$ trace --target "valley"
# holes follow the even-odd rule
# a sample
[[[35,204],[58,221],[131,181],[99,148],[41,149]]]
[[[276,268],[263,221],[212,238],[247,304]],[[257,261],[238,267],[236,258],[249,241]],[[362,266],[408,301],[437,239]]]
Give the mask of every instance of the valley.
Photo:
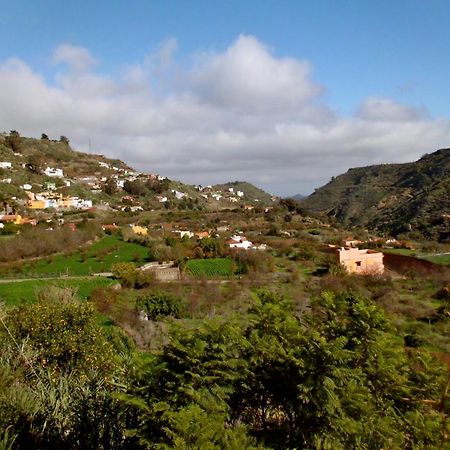
[[[350,170],[304,200],[280,199],[242,181],[212,186],[189,186],[157,174],[136,172],[123,162],[72,150],[67,141],[25,138],[10,132],[0,138],[0,195],[4,211],[0,218],[0,280],[2,365],[0,379],[3,384],[1,428],[10,430],[20,448],[44,448],[50,443],[75,448],[101,441],[111,448],[439,448],[440,442],[448,443],[448,373],[450,361],[450,246],[445,223],[448,150],[423,157],[418,165],[384,166]],[[339,263],[338,254],[344,247],[358,255],[377,255],[379,271],[358,271],[362,261],[355,261],[354,272]],[[417,209],[416,217],[404,211],[408,205]],[[192,438],[193,446],[178,446]]]

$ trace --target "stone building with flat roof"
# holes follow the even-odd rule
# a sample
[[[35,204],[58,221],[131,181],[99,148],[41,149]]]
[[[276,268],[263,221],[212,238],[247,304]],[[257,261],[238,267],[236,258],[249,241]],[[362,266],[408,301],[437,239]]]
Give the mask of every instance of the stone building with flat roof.
[[[348,248],[341,247],[337,252],[339,263],[350,273],[365,275],[376,275],[384,273],[383,253],[368,249]]]

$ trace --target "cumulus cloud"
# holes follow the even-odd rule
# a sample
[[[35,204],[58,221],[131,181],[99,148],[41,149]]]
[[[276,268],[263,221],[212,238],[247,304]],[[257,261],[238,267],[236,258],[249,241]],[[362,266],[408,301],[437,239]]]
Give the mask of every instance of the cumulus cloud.
[[[55,49],[53,53],[52,62],[55,64],[59,64],[61,63],[66,64],[73,70],[77,72],[83,72],[98,64],[98,60],[94,58],[89,50],[83,47],[66,44],[62,44]]]
[[[239,179],[247,180],[278,194],[307,193],[350,167],[377,163],[409,161],[435,149],[448,145],[450,138],[450,121],[443,119],[432,119],[425,109],[400,104],[391,99],[370,97],[363,100],[352,117],[342,117],[326,105],[322,95],[324,88],[313,79],[311,62],[276,56],[274,52],[253,36],[241,36],[224,51],[196,54],[191,68],[181,68],[174,57],[178,44],[174,39],[166,41],[153,53],[132,65],[124,68],[120,76],[96,74],[96,60],[87,49],[63,44],[54,51],[54,61],[67,64],[67,69],[56,74],[51,83],[21,60],[11,59],[0,63],[0,103],[8,106],[0,109],[0,130],[16,129],[27,135],[39,136],[43,131],[51,136],[67,135],[76,148],[86,150],[90,139],[94,151],[108,156],[121,158],[139,170],[154,171],[186,182],[207,184]]]
[[[225,52],[205,54],[199,57],[196,65],[191,74],[190,81],[193,90],[200,100],[220,107],[234,109],[252,114],[256,113],[293,112],[303,109],[315,97],[322,92],[322,88],[310,80],[311,66],[307,61],[301,61],[291,58],[275,58],[265,46],[254,37],[241,35]]]

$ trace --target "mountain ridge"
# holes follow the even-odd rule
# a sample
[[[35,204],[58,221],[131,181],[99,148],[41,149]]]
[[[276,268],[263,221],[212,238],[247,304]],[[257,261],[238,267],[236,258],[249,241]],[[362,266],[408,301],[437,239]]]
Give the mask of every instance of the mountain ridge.
[[[356,227],[364,227],[381,233],[395,236],[402,233],[406,233],[447,242],[450,238],[449,226],[450,210],[450,148],[443,148],[429,154],[425,154],[416,162],[374,165],[349,169],[346,173],[333,177],[331,181],[300,202],[302,206],[315,213],[323,213],[335,218],[345,226]]]

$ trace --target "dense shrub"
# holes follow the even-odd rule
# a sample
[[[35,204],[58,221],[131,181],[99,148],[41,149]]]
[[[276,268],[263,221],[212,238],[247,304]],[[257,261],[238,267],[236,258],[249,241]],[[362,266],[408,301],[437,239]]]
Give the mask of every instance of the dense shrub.
[[[185,312],[186,306],[185,302],[183,300],[172,295],[157,291],[150,291],[140,294],[136,301],[136,308],[141,311],[143,311],[148,320],[159,320],[165,317],[170,316],[175,318],[179,318],[183,316]]]

